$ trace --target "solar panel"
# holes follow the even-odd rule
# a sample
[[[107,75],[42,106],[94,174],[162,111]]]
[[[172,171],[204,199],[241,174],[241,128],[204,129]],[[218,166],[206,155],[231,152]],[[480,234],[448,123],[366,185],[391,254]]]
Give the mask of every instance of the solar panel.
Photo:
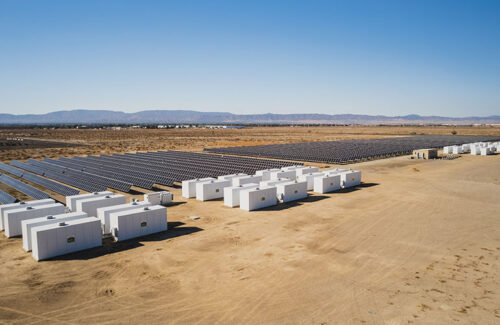
[[[25,172],[23,176],[23,179],[25,179],[33,183],[37,184],[64,196],[67,196],[76,195],[80,193],[80,191],[61,184],[55,182],[39,176],[29,173]]]
[[[84,190],[88,192],[96,192],[105,191],[106,187],[101,185],[88,182],[84,180],[75,178],[62,174],[55,172],[50,171],[46,171],[45,176],[52,179],[56,180],[62,183],[67,184],[80,189]]]
[[[23,175],[24,171],[20,169],[13,167],[4,163],[0,163],[0,170],[2,170],[9,173],[14,175],[20,177]]]
[[[20,161],[14,160],[9,163],[12,165],[34,173],[41,175],[43,175],[44,171],[44,169],[39,167],[22,162]]]
[[[1,190],[0,191],[0,203],[3,204],[15,203],[17,200],[16,198],[5,192]]]
[[[13,178],[4,174],[0,175],[0,182],[1,182],[35,199],[43,199],[48,198],[51,196],[49,194],[20,181]]]

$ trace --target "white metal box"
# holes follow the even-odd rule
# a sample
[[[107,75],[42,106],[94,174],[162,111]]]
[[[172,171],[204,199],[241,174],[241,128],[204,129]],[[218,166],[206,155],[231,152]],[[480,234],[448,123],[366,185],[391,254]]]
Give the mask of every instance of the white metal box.
[[[224,187],[224,205],[230,207],[235,207],[240,205],[240,191],[244,189],[247,189],[259,187],[259,184],[255,183],[250,183],[239,186]]]
[[[279,170],[281,171],[274,171],[270,173],[270,178],[271,180],[283,178],[286,178],[290,180],[295,180],[296,178],[296,172],[295,170],[291,170],[287,171]]]
[[[97,247],[102,245],[102,237],[100,221],[94,217],[88,217],[79,219],[55,223],[31,228],[32,250],[32,256],[38,261],[53,257]]]
[[[306,181],[307,183],[307,190],[313,190],[314,186],[314,178],[317,177],[325,175],[325,173],[319,172],[315,172],[317,173],[304,174],[302,175],[297,177],[297,180],[300,181]]]
[[[172,202],[173,200],[173,193],[172,193],[168,191],[158,191],[160,192],[156,192],[148,193],[144,194],[144,201],[151,203],[153,205],[166,205]]]
[[[470,149],[470,154],[473,155],[480,155],[481,151],[479,146],[471,146]]]
[[[196,199],[203,201],[216,199],[224,197],[224,188],[231,186],[231,180],[216,180],[214,181],[198,183],[196,185]]]
[[[21,202],[2,205],[0,205],[0,230],[4,230],[4,212],[9,210],[23,208],[23,207],[40,205],[44,205],[54,203],[56,202],[52,199],[41,199],[43,200],[22,201]]]
[[[32,248],[31,231],[32,228],[49,224],[78,219],[89,217],[85,212],[72,212],[70,213],[66,213],[54,215],[47,216],[39,218],[24,220],[21,223],[22,227],[22,231],[23,247],[26,251],[31,251]]]
[[[286,171],[296,170],[304,167],[300,165],[294,165],[290,166],[282,167],[281,170]]]
[[[302,168],[297,168],[296,171],[296,176],[297,178],[303,175],[308,174],[315,173],[319,171],[319,169],[318,167],[306,166],[308,167],[302,166],[300,167]]]
[[[263,181],[260,182],[260,185],[262,188],[267,187],[271,187],[277,185],[275,184],[290,182],[290,179],[286,178],[282,178],[278,179],[275,179],[271,180]]]
[[[97,217],[97,209],[99,208],[117,205],[124,204],[126,203],[126,196],[119,194],[114,195],[108,195],[100,197],[94,197],[76,201],[76,211],[86,212],[89,216],[93,217]]]
[[[168,228],[167,217],[167,210],[164,206],[156,205],[152,206],[117,212],[110,213],[110,223],[111,233],[115,240],[120,241],[147,235],[159,232],[166,231]]]
[[[217,179],[213,178],[209,177],[210,178],[195,179],[182,181],[182,196],[185,198],[192,198],[196,197],[196,184],[201,182],[205,182],[214,181]]]
[[[262,176],[258,175],[250,175],[252,176],[246,175],[248,176],[244,176],[235,178],[232,179],[232,186],[238,186],[246,184],[255,183],[260,183],[258,182],[262,181]]]
[[[455,154],[462,154],[463,152],[463,150],[461,146],[453,146],[452,149],[452,153]]]
[[[32,219],[37,218],[43,217],[49,215],[61,214],[65,212],[65,206],[56,202],[51,204],[34,206],[30,206],[6,211],[4,217],[5,235],[10,238],[10,237],[22,235],[22,228],[21,224],[22,220]]]
[[[110,222],[110,217],[111,213],[130,210],[133,210],[153,205],[152,203],[145,201],[137,201],[135,202],[110,206],[98,208],[97,211],[97,217],[101,222],[102,227],[103,231],[103,234],[107,234],[111,233]]]
[[[490,155],[492,153],[490,148],[488,147],[484,147],[480,149],[481,156],[482,155]]]
[[[277,187],[270,187],[262,188],[256,187],[258,188],[246,189],[240,191],[240,208],[247,211],[250,211],[276,205],[277,203]]]
[[[255,175],[262,176],[262,181],[266,181],[272,179],[270,178],[271,172],[281,171],[281,169],[266,169],[264,170],[259,170],[255,172]]]
[[[280,202],[288,202],[297,200],[302,199],[307,197],[307,181],[292,181],[287,183],[282,183],[276,184],[277,192],[277,197]]]
[[[341,175],[339,174],[330,174],[326,175],[317,177],[314,178],[314,192],[319,193],[327,193],[338,190],[341,188]]]
[[[343,188],[346,188],[356,186],[361,184],[361,173],[360,171],[350,170],[351,171],[347,171],[340,173],[341,177],[341,184]]]
[[[220,176],[219,175],[217,179],[220,180],[231,180],[236,177],[245,176],[247,176],[247,174],[243,173],[235,173],[237,174],[224,175]]]
[[[70,196],[66,196],[66,205],[69,209],[71,211],[76,211],[76,202],[79,200],[91,198],[95,197],[99,197],[109,195],[113,195],[113,192],[107,191],[103,191],[101,192],[95,192],[91,193],[74,195]]]

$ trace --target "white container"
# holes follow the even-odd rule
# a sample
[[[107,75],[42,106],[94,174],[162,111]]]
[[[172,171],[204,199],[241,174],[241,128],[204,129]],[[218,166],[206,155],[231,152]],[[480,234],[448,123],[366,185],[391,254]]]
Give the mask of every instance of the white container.
[[[240,191],[240,208],[247,211],[250,211],[276,205],[278,201],[277,200],[277,187],[270,187],[262,188],[256,187],[258,188],[246,189]]]
[[[443,148],[443,154],[452,154],[453,152],[453,147],[451,146],[446,146],[444,147]]]
[[[76,202],[79,200],[91,198],[96,197],[100,197],[108,195],[113,195],[113,192],[107,191],[103,191],[101,192],[95,192],[86,194],[82,194],[70,196],[66,196],[66,205],[69,209],[71,211],[76,211]]]
[[[119,194],[114,195],[108,195],[100,197],[94,197],[76,201],[76,211],[85,212],[91,217],[97,217],[97,209],[99,208],[117,205],[124,204],[126,203],[126,196]]]
[[[462,154],[463,152],[462,147],[458,146],[453,146],[452,149],[453,154]]]
[[[483,155],[490,155],[492,153],[490,148],[486,147],[482,147],[484,148],[480,148],[480,154]]]
[[[102,245],[102,238],[100,220],[94,217],[85,218],[55,223],[31,228],[32,252],[33,257],[38,261],[53,257],[97,247]]]
[[[343,188],[347,188],[359,185],[361,184],[361,172],[359,171],[352,170],[340,173],[341,177],[341,184]]]
[[[117,212],[110,213],[110,226],[112,235],[116,241],[125,240],[168,230],[167,215],[167,210],[164,206],[155,205],[152,206]]]
[[[272,180],[277,179],[286,178],[290,180],[295,180],[296,178],[296,172],[295,170],[291,170],[287,171],[279,170],[281,171],[274,171],[270,173],[270,179]]]
[[[307,167],[301,166],[301,168],[297,168],[296,171],[296,178],[298,178],[303,175],[308,174],[319,172],[319,168],[317,167]]]
[[[322,173],[329,174],[339,174],[347,171],[349,170],[343,169],[335,168],[337,169],[323,170]]]
[[[160,192],[156,192],[148,193],[144,194],[144,201],[151,203],[153,205],[166,205],[172,202],[173,200],[173,193],[172,193],[168,191],[158,191]]]
[[[246,184],[256,183],[260,183],[258,182],[262,181],[262,176],[256,175],[251,175],[253,176],[246,175],[248,176],[244,176],[235,178],[232,179],[232,186],[238,186]]]
[[[0,205],[0,230],[4,230],[4,220],[3,222],[5,210],[6,211],[14,209],[17,209],[29,206],[45,205],[49,204],[54,203],[56,202],[52,199],[44,199],[40,200],[24,201],[21,202],[2,205]]]
[[[480,155],[481,153],[480,147],[478,146],[471,146],[470,149],[470,154],[473,155]]]
[[[322,193],[327,193],[335,191],[340,189],[341,187],[341,175],[339,174],[328,174],[328,175],[316,177],[314,179],[314,192],[324,194]]]
[[[196,199],[202,201],[211,200],[221,198],[224,196],[224,187],[231,187],[231,180],[215,180],[213,181],[197,183],[196,186]]]
[[[267,169],[263,170],[259,170],[255,172],[255,175],[260,176],[262,176],[262,181],[266,181],[271,179],[270,176],[272,172],[282,171],[280,170],[282,169]]]
[[[302,199],[307,197],[307,181],[298,181],[294,180],[296,181],[291,181],[287,183],[280,183],[276,185],[277,191],[277,197],[280,202],[288,202],[297,200]]]
[[[300,165],[294,165],[292,166],[288,166],[281,168],[281,170],[286,171],[298,170],[299,169],[304,167]]]
[[[281,179],[276,179],[264,181],[262,181],[259,183],[260,187],[264,188],[265,187],[269,187],[276,186],[276,184],[283,183],[291,182],[290,181],[290,179],[286,178],[279,178]]]
[[[161,205],[165,206],[173,202],[174,194],[168,191],[164,191],[162,192],[161,193]]]
[[[213,181],[217,180],[214,178],[209,177],[210,178],[195,179],[182,181],[182,196],[185,198],[192,198],[196,197],[196,185],[197,183]]]
[[[250,184],[246,184],[239,186],[224,187],[224,205],[230,207],[235,207],[240,205],[240,194],[241,190],[245,189],[249,189],[259,187],[259,184],[255,183],[248,183]]]
[[[137,209],[142,208],[153,205],[152,203],[145,201],[138,201],[140,202],[135,202],[117,205],[104,207],[97,209],[97,217],[101,222],[102,227],[103,231],[103,234],[107,234],[111,233],[110,222],[110,217],[111,213]]]
[[[48,216],[32,219],[24,220],[21,222],[22,226],[22,230],[23,248],[27,251],[32,251],[31,228],[49,224],[78,219],[86,218],[89,216],[83,212],[72,212],[70,213],[66,213]]]
[[[299,181],[303,181],[307,182],[307,190],[313,190],[314,186],[314,178],[317,177],[326,175],[325,173],[319,172],[315,172],[317,173],[304,174],[300,176],[297,176],[297,180]]]
[[[231,180],[236,177],[247,176],[247,174],[243,173],[236,173],[238,174],[234,174],[218,176],[217,180]]]
[[[44,217],[48,215],[53,215],[65,213],[65,209],[64,205],[57,203],[53,203],[45,205],[30,206],[6,211],[4,217],[5,235],[10,238],[10,237],[22,235],[22,226],[21,224],[22,220],[25,220],[37,218]]]

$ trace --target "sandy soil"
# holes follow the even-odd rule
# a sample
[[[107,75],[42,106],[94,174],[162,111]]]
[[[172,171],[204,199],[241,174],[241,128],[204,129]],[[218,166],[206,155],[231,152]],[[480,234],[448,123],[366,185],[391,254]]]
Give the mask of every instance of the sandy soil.
[[[255,212],[248,212],[224,207],[221,201],[201,202],[180,199],[179,189],[174,190],[177,204],[168,208],[169,232],[116,244],[109,241],[101,248],[75,254],[55,260],[37,263],[23,250],[20,238],[8,239],[0,235],[0,323],[28,324],[57,323],[127,323],[270,324],[498,324],[500,320],[500,155],[492,156],[464,156],[456,160],[416,161],[403,157],[362,163],[352,166],[363,171],[364,185],[352,191],[312,196],[305,200]],[[191,220],[188,216],[199,216],[200,220]]]

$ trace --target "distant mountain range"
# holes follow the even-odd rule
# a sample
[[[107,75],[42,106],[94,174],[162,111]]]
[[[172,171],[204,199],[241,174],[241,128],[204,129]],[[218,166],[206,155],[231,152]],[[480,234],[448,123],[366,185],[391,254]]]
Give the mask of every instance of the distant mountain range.
[[[0,114],[0,124],[94,124],[98,123],[107,124],[130,124],[151,123],[155,124],[174,123],[209,124],[371,124],[455,124],[459,125],[474,124],[500,124],[500,116],[452,118],[452,117],[411,115],[401,116],[395,116],[344,114],[337,114],[333,115],[323,114],[236,114],[221,112],[203,112],[184,110],[147,110],[134,113],[106,110],[72,110],[68,111],[58,111],[45,114],[27,114],[23,115],[5,114]]]

